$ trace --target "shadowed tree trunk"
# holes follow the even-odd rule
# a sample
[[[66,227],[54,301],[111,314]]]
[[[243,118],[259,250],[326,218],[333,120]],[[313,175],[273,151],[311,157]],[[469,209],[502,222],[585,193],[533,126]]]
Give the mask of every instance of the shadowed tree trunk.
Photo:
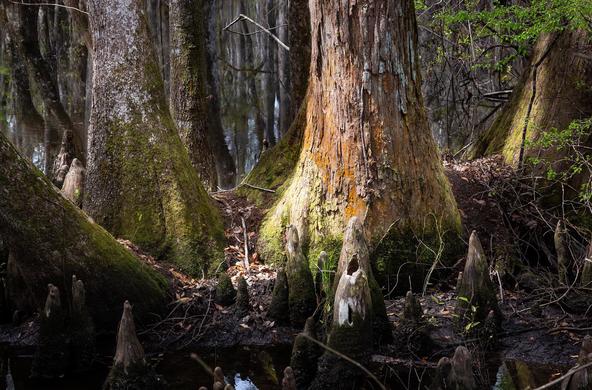
[[[277,44],[270,35],[265,38],[265,48],[266,56],[264,68],[266,72],[263,77],[266,117],[266,124],[265,137],[269,144],[269,146],[274,146],[276,143],[275,130],[275,111],[276,89],[275,77],[276,49]],[[269,27],[274,27],[276,21],[274,9],[274,0],[267,0],[266,3],[267,21]]]
[[[170,99],[171,112],[178,128],[181,139],[187,148],[190,159],[206,188],[214,191],[218,183],[213,153],[208,141],[206,89],[206,57],[204,40],[203,1],[181,0],[173,0],[169,3],[170,15],[170,34],[171,38],[170,73],[171,80]]]
[[[213,149],[218,177],[218,185],[222,188],[229,188],[235,185],[236,178],[236,168],[225,139],[224,132],[221,121],[220,98],[220,86],[217,49],[216,36],[216,0],[204,0],[206,20],[207,74],[208,131],[209,141]]]
[[[7,281],[9,294],[15,308],[26,311],[43,307],[48,283],[57,284],[63,292],[71,287],[64,285],[74,274],[85,281],[88,306],[97,324],[113,331],[118,317],[118,308],[125,299],[133,300],[144,317],[151,312],[158,312],[165,301],[166,281],[143,264],[103,229],[94,223],[73,204],[60,195],[46,177],[17,152],[4,135],[0,133],[0,186],[4,194],[0,197],[0,235],[5,241],[10,252]]]
[[[403,273],[425,259],[416,259],[416,246],[418,237],[430,243],[449,231],[454,237],[460,229],[460,218],[428,126],[421,96],[419,66],[416,48],[417,36],[413,1],[382,0],[378,1],[363,1],[349,7],[338,1],[310,1],[312,26],[312,52],[309,87],[306,103],[304,138],[300,155],[293,175],[281,196],[264,221],[259,242],[263,258],[272,261],[281,261],[281,235],[287,224],[295,224],[307,248],[309,258],[316,258],[321,250],[327,251],[331,257],[337,258],[345,225],[351,217],[358,216],[363,224],[371,249],[381,242],[382,256],[373,260],[389,271],[408,261],[412,264]],[[425,269],[413,273],[419,278]]]
[[[200,275],[221,258],[222,228],[220,218],[191,164],[165,102],[163,85],[155,55],[150,41],[141,0],[93,0],[88,2],[94,44],[93,87],[93,102],[90,124],[89,155],[84,207],[95,220],[116,236],[129,239],[158,257],[162,257],[174,262],[187,272]]]
[[[291,100],[290,65],[290,53],[286,50],[282,48],[278,48],[278,68],[279,90],[279,126],[280,136],[282,136],[288,131],[293,119],[293,108]],[[285,43],[289,43],[288,24],[288,6],[289,0],[278,0],[277,34],[280,40]]]
[[[289,44],[290,50],[289,54],[290,68],[291,98],[292,112],[297,113],[305,97],[307,88],[309,75],[311,46],[310,15],[308,0],[290,0],[288,3],[288,22]]]

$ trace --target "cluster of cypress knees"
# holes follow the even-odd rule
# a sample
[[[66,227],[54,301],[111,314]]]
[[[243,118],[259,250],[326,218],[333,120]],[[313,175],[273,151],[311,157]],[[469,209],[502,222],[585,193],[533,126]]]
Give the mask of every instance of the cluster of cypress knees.
[[[433,346],[420,302],[412,292],[407,293],[401,321],[394,330],[388,319],[382,292],[373,274],[361,223],[354,217],[348,222],[336,271],[333,278],[323,274],[328,256],[323,252],[319,256],[317,273],[314,278],[301,247],[297,228],[289,226],[286,232],[286,261],[284,269],[278,271],[268,315],[278,324],[304,328],[294,340],[290,365],[284,369],[282,384],[284,390],[340,388],[362,388],[367,378],[351,361],[367,364],[374,346],[392,344],[394,350],[418,353]],[[71,305],[69,316],[62,306],[58,288],[50,284],[45,307],[41,315],[40,336],[32,367],[32,376],[53,378],[58,373],[86,368],[93,358],[95,338],[93,323],[85,305],[84,283],[73,276]],[[460,328],[490,345],[494,342],[503,318],[498,304],[494,286],[489,276],[487,260],[477,234],[472,232],[464,271],[459,274],[456,290],[458,296],[455,317]],[[125,301],[117,336],[117,346],[113,365],[104,386],[104,390],[137,389],[150,390],[166,388],[166,382],[147,364],[142,346],[136,334],[131,304]],[[440,358],[430,389],[474,390],[478,388],[470,352],[465,346],[458,346],[452,358]],[[233,305],[240,316],[248,315],[250,308],[247,281],[239,276],[237,291],[225,271],[219,277],[215,299],[218,304],[226,306]],[[584,370],[570,377],[563,387],[568,390],[585,388],[592,373]],[[578,366],[592,362],[592,337],[584,340]],[[221,367],[214,369],[213,389],[230,390],[234,386],[226,383]]]

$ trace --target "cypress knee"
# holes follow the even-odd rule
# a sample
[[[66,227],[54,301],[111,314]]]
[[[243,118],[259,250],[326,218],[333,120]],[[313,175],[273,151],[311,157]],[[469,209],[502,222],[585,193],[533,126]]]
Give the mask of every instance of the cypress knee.
[[[316,307],[316,298],[313,278],[306,258],[302,252],[301,244],[299,238],[298,232],[295,226],[290,225],[287,229],[286,236],[286,252],[287,258],[286,271],[288,283],[288,300],[289,304],[290,320],[293,326],[303,326],[306,320],[314,311]]]

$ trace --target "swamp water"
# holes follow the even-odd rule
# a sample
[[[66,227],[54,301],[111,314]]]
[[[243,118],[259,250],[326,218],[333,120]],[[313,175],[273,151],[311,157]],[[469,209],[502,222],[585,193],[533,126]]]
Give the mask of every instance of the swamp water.
[[[269,348],[244,347],[210,350],[198,356],[210,367],[221,366],[228,382],[234,385],[237,390],[266,390],[280,389],[283,370],[289,364],[291,348],[287,345]],[[479,375],[489,384],[486,388],[497,390],[514,390],[533,389],[546,383],[565,372],[566,368],[530,364],[517,360],[500,360],[499,356],[487,357],[487,367]],[[102,362],[95,365],[92,371],[82,376],[69,377],[55,382],[47,382],[34,380],[29,377],[31,362],[31,355],[18,355],[11,358],[11,370],[16,390],[101,390],[104,380],[108,374],[110,359],[105,357]],[[203,385],[210,388],[212,383],[211,377],[201,365],[190,357],[191,351],[168,353],[150,358],[160,374],[164,376],[171,390],[194,390]],[[379,378],[391,389],[426,389],[432,373],[427,369],[383,369],[383,373]],[[6,389],[3,382],[0,390]]]

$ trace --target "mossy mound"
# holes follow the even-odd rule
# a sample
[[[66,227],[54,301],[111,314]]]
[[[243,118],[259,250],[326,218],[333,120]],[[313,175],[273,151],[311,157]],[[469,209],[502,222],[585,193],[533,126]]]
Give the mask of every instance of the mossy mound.
[[[267,315],[277,323],[282,325],[289,323],[289,301],[288,284],[286,272],[282,270],[278,271],[272,294],[272,300]]]
[[[235,301],[237,293],[235,289],[229,276],[224,272],[219,275],[218,280],[218,284],[216,285],[215,298],[215,302],[220,305],[224,306],[228,306],[232,305]]]

